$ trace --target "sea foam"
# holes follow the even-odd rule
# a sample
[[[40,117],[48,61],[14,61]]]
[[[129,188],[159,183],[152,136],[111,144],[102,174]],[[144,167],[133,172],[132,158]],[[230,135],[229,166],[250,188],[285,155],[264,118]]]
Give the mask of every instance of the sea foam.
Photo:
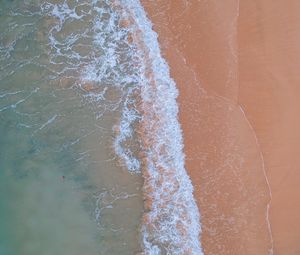
[[[196,254],[202,254],[199,238],[200,232],[200,215],[193,196],[193,187],[184,167],[184,161],[182,133],[178,119],[178,106],[176,100],[178,93],[175,82],[171,79],[168,65],[161,55],[156,33],[152,29],[152,25],[139,1],[133,0],[119,0],[124,10],[123,14],[130,25],[130,31],[133,35],[133,40],[137,46],[137,52],[139,59],[139,87],[141,96],[138,108],[141,115],[138,131],[142,145],[141,161],[144,184],[143,188],[145,201],[144,205],[145,211],[142,224],[143,244],[145,254]],[[120,136],[128,136],[128,130],[120,128]],[[121,121],[126,122],[126,118]]]

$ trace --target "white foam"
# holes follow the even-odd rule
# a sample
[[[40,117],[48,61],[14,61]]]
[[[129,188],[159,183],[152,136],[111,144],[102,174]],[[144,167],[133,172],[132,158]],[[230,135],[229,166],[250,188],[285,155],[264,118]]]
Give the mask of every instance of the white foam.
[[[141,62],[146,64],[140,66],[139,74],[142,100],[142,106],[144,113],[141,120],[145,129],[144,138],[146,147],[143,148],[146,156],[146,164],[145,185],[144,189],[146,198],[152,203],[145,214],[142,230],[143,236],[143,244],[146,254],[152,255],[157,254],[192,254],[203,255],[199,240],[200,230],[200,219],[199,212],[193,197],[193,187],[184,167],[184,160],[182,134],[180,126],[177,118],[178,108],[176,100],[178,93],[175,83],[170,77],[168,65],[161,55],[156,33],[152,29],[151,23],[148,19],[144,10],[139,1],[135,0],[120,0],[121,5],[128,11],[128,19],[133,17],[135,24],[130,28],[134,34],[141,34],[141,38],[144,48],[140,49],[139,55]],[[147,73],[150,69],[151,74],[150,78]],[[124,133],[128,132],[125,128]]]
[[[61,4],[56,4],[46,3],[42,5],[42,10],[45,11],[51,11],[52,15],[57,17],[60,21],[62,23],[67,19],[69,18],[78,19],[82,18],[82,16],[77,14],[75,10],[75,8],[70,8],[70,6],[65,2]]]
[[[129,139],[133,139],[134,133],[133,124],[142,118],[135,107],[129,108],[130,104],[130,99],[129,94],[131,94],[133,90],[129,90],[127,97],[125,100],[121,116],[121,120],[117,129],[119,129],[119,132],[115,139],[114,144],[115,151],[118,156],[122,159],[128,170],[132,173],[137,173],[141,171],[141,164],[139,160],[135,157],[131,149],[122,145],[124,143]]]

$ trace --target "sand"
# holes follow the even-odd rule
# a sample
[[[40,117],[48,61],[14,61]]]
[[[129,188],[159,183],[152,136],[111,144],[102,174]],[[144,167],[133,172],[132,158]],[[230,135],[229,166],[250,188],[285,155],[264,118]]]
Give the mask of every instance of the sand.
[[[295,255],[300,253],[300,198],[300,188],[297,184],[300,176],[299,167],[300,163],[297,157],[300,141],[297,131],[300,123],[299,104],[297,97],[300,93],[300,88],[297,73],[300,62],[300,1],[272,1],[268,0],[240,2],[236,0],[220,1],[215,0],[201,1],[158,0],[158,1],[142,1],[158,33],[163,53],[171,67],[171,75],[176,81],[180,94],[178,101],[180,109],[179,116],[184,135],[186,159],[186,167],[192,179],[195,189],[194,193],[202,216],[202,231],[201,240],[205,254],[238,254],[273,254]]]
[[[240,14],[243,18],[239,24],[239,34],[240,54],[239,61],[240,87],[239,100],[255,130],[263,152],[268,178],[271,186],[272,198],[270,217],[274,241],[274,248],[275,254],[293,255],[300,254],[300,159],[299,155],[300,147],[300,135],[299,131],[300,125],[300,78],[299,74],[300,62],[300,2],[295,0],[285,1],[272,1],[264,0],[257,3],[246,1],[240,6]]]

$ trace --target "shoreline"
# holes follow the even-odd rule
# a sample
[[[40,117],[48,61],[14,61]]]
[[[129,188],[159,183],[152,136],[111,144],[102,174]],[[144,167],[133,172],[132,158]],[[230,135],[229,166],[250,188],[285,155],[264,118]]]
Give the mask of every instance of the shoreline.
[[[169,64],[172,76],[176,82],[179,90],[179,117],[184,136],[187,171],[192,180],[194,187],[194,195],[200,210],[202,231],[201,242],[205,254],[273,254],[273,248],[268,219],[268,209],[271,197],[265,173],[262,153],[258,147],[255,132],[239,104],[239,72],[237,34],[239,11],[238,1],[232,1],[228,4],[213,1],[209,3],[201,3],[193,1],[186,6],[179,2],[161,1],[154,3],[142,2],[159,36],[159,40],[163,53]],[[205,36],[200,40],[201,35]]]
[[[137,111],[143,116],[135,128],[141,149],[137,156],[141,159],[140,167],[143,178],[143,189],[144,211],[141,224],[142,244],[145,253],[195,254],[200,255],[202,251],[198,237],[200,230],[198,207],[193,197],[193,187],[184,167],[184,160],[182,134],[177,117],[178,107],[176,100],[178,93],[175,83],[170,77],[168,65],[162,57],[156,34],[151,28],[151,24],[139,2],[133,2],[123,1],[124,7],[124,16],[120,23],[131,25],[130,34],[131,41],[137,48],[136,58],[141,62],[138,72],[141,77],[140,82],[141,86],[136,88],[136,93],[140,94],[136,102]],[[125,130],[126,135],[126,124],[125,129],[121,127],[120,130]],[[130,110],[125,115],[130,115]]]

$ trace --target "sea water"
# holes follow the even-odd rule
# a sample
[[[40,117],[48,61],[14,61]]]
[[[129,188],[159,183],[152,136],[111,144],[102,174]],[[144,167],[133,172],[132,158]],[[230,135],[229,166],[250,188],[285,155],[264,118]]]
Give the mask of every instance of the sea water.
[[[0,57],[1,61],[0,86],[0,255],[65,254],[133,254],[140,251],[138,231],[142,212],[141,176],[130,174],[118,165],[113,148],[114,134],[112,127],[120,114],[120,95],[114,89],[103,86],[96,93],[89,93],[88,88],[84,89],[81,80],[84,67],[96,57],[106,53],[93,46],[94,40],[92,20],[98,18],[96,11],[92,10],[92,5],[84,4],[78,7],[78,12],[95,11],[80,19],[72,18],[71,5],[56,2],[50,3],[38,1],[2,1],[0,8]],[[104,90],[108,98],[100,96]]]
[[[136,254],[142,252],[146,254],[201,254],[199,213],[192,195],[193,188],[185,171],[181,132],[177,117],[178,108],[176,102],[177,92],[175,82],[170,78],[168,67],[161,55],[156,36],[139,1],[77,0],[57,0],[3,1],[0,6],[0,248],[0,254],[12,255],[57,254]]]

